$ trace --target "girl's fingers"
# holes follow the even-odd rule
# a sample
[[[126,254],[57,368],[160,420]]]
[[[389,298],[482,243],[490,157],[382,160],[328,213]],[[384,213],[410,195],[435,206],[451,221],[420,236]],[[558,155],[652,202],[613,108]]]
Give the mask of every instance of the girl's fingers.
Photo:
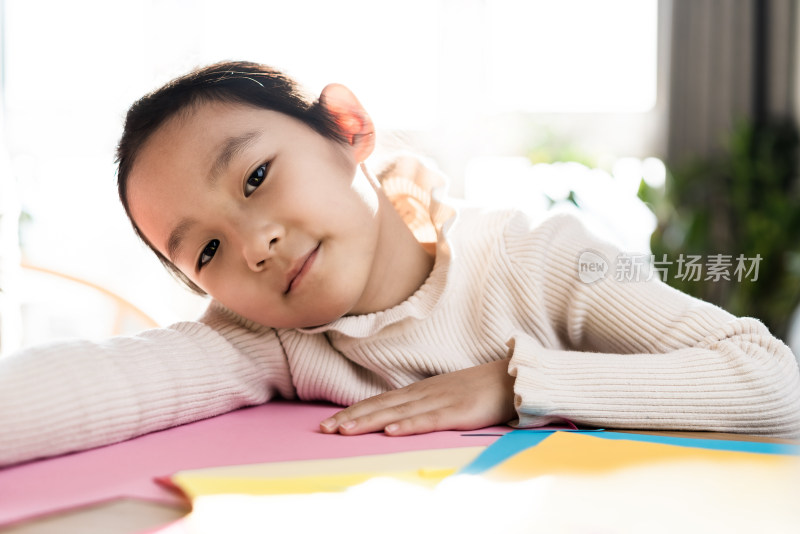
[[[385,433],[392,436],[402,436],[427,433],[447,429],[453,429],[452,421],[448,423],[446,410],[442,409],[414,415],[391,423],[384,428]]]
[[[393,436],[401,436],[445,430],[470,430],[487,427],[501,422],[502,415],[484,411],[479,408],[471,408],[462,404],[447,404],[435,409],[420,412],[393,422],[384,427],[384,433]]]
[[[348,435],[360,434],[379,431],[383,431],[390,424],[414,417],[431,410],[433,408],[428,400],[416,400],[379,409],[367,412],[355,417],[351,417],[339,423],[338,431],[343,434]]]
[[[407,388],[394,390],[366,399],[338,412],[333,416],[323,421],[320,425],[322,432],[333,433],[340,431],[345,424],[349,422],[356,421],[356,425],[350,425],[344,430],[351,430],[357,425],[360,429],[363,425],[358,420],[366,416],[387,410],[398,409],[397,407],[417,399],[417,396]],[[369,432],[382,429],[383,428],[371,430],[363,430],[358,433]]]

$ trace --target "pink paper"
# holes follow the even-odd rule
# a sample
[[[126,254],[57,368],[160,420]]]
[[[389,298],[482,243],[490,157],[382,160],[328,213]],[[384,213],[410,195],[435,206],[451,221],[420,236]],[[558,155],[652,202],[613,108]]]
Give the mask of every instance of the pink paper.
[[[319,432],[319,423],[342,408],[328,404],[276,401],[263,405],[239,410],[220,416],[143,436],[124,442],[91,450],[0,469],[0,526],[36,516],[122,497],[131,497],[173,504],[180,502],[180,497],[156,483],[153,478],[169,475],[180,470],[251,463],[331,458],[430,449],[489,445],[510,428],[498,427],[472,432],[450,431],[404,437],[391,437],[378,433],[359,436],[330,435]]]

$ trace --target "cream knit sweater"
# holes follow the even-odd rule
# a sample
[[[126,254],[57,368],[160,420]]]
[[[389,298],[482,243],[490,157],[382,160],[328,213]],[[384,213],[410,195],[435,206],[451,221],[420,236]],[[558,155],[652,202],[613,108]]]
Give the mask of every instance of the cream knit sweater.
[[[417,178],[417,184],[383,183],[399,209],[428,204],[434,226],[416,225],[417,234],[436,231],[436,263],[426,283],[406,301],[389,310],[362,316],[345,317],[317,329],[275,330],[244,320],[213,301],[200,320],[97,342],[78,340],[32,347],[0,360],[0,465],[98,446],[278,398],[330,401],[344,405],[433,376],[511,356],[509,371],[514,377],[519,427],[537,426],[562,416],[580,424],[617,428],[707,430],[800,437],[800,374],[794,354],[756,319],[736,318],[719,308],[675,291],[658,280],[618,282],[613,275],[588,285],[578,277],[578,258],[586,249],[612,260],[619,251],[592,236],[574,216],[557,215],[538,223],[518,212],[492,212],[464,206],[456,213],[450,205],[431,199],[426,179]]]

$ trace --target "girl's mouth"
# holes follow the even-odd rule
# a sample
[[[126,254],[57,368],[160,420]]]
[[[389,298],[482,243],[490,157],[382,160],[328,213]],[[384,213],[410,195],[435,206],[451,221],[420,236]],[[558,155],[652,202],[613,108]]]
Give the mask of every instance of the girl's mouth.
[[[287,277],[288,279],[287,287],[284,294],[288,294],[300,284],[305,276],[311,268],[316,258],[321,245],[320,241],[309,253],[302,257],[295,263],[295,267],[290,271]]]

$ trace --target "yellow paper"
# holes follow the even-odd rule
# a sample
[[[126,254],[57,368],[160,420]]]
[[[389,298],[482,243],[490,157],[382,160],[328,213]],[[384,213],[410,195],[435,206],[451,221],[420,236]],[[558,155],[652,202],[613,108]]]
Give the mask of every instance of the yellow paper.
[[[533,447],[525,450],[492,468],[485,475],[493,479],[510,480],[522,480],[544,475],[581,475],[606,473],[624,468],[643,466],[666,462],[708,462],[738,464],[746,462],[778,468],[795,466],[799,460],[795,457],[734,451],[714,450],[628,440],[613,440],[564,432],[557,432]]]
[[[376,477],[390,477],[433,487],[439,482],[473,460],[486,447],[469,447],[467,448],[440,449],[334,459],[268,463],[183,471],[172,476],[172,481],[188,496],[193,499],[203,495],[226,494],[269,495],[340,491]]]

